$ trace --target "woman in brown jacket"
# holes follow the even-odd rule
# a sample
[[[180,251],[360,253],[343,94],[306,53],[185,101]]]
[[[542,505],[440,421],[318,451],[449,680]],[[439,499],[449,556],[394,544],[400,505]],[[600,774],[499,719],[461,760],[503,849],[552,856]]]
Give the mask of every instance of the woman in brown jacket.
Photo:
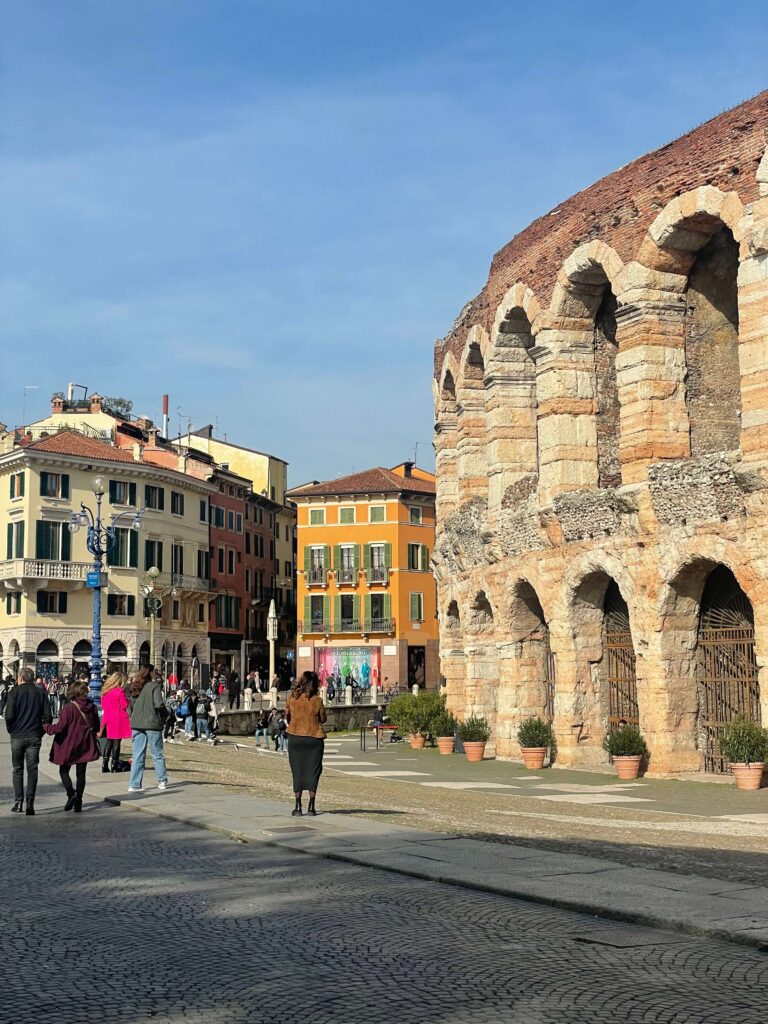
[[[309,792],[308,815],[316,816],[315,798],[322,767],[325,732],[323,725],[327,717],[322,700],[318,695],[319,683],[317,673],[305,671],[291,690],[285,709],[285,716],[288,723],[288,747],[289,761],[292,773],[295,799],[294,816],[302,816],[302,796],[305,789]]]

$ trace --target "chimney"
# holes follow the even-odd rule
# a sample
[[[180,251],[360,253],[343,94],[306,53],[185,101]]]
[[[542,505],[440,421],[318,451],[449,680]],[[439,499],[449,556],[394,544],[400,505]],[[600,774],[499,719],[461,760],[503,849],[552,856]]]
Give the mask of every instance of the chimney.
[[[412,461],[406,461],[403,463],[404,477],[408,478],[412,477],[412,471],[414,464]]]
[[[169,422],[169,395],[165,393],[162,397],[162,436],[167,439],[168,438]]]
[[[65,405],[64,401],[62,397],[57,395],[52,398],[52,405],[51,410],[53,414],[60,413],[64,412]]]
[[[157,427],[152,426],[147,430],[148,436],[148,445],[154,448],[158,448],[158,436],[159,432]]]
[[[133,455],[134,461],[139,462],[143,462],[143,449],[142,445],[138,443],[134,443],[133,448]]]
[[[101,396],[97,394],[90,395],[90,413],[93,414],[101,413],[103,400]]]

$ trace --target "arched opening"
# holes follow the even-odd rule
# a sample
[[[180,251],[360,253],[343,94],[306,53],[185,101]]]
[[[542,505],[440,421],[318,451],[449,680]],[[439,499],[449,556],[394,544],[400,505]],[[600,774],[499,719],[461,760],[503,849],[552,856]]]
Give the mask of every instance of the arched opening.
[[[501,672],[499,706],[499,715],[509,718],[510,739],[522,719],[533,716],[542,717],[551,723],[554,719],[555,707],[555,664],[550,642],[550,632],[541,603],[533,586],[527,580],[518,580],[514,586],[510,615],[508,664]]]
[[[79,675],[88,671],[92,650],[92,646],[90,641],[85,638],[75,643],[72,654],[72,671],[74,675]]]
[[[709,772],[722,773],[728,771],[728,766],[720,752],[719,742],[724,726],[739,715],[757,723],[761,720],[759,683],[755,649],[754,613],[751,603],[728,568],[719,564],[708,576],[702,596],[699,620],[697,670],[699,689],[699,738],[704,754],[704,769]]]
[[[59,648],[56,642],[51,639],[45,639],[38,645],[36,653],[36,674],[43,677],[44,679],[49,680],[59,675]]]
[[[606,691],[608,731],[613,731],[624,723],[639,727],[639,713],[636,677],[636,661],[631,632],[628,608],[615,581],[611,580],[606,591],[603,607],[603,639],[605,655],[604,683]]]
[[[461,622],[458,604],[456,600],[451,600],[446,610],[445,621],[445,627],[447,632],[453,636],[460,635],[461,629]]]
[[[617,487],[622,483],[619,453],[620,415],[616,368],[616,357],[618,352],[616,318],[617,300],[606,277],[595,316],[593,334],[593,345],[595,372],[596,421],[598,475],[599,487]]]
[[[107,661],[119,666],[123,671],[127,671],[128,661],[127,648],[125,643],[118,640],[111,643],[108,648],[107,653]]]
[[[444,377],[440,395],[441,402],[443,407],[442,411],[455,413],[456,409],[456,390],[454,378],[450,370],[447,370]]]
[[[468,625],[470,632],[475,633],[480,633],[485,631],[492,626],[494,617],[492,607],[485,592],[481,590],[478,592],[469,608]]]
[[[151,651],[149,641],[145,641],[140,645],[139,652],[139,662],[140,666],[148,666],[150,663],[150,655]]]
[[[482,390],[485,373],[485,367],[481,349],[479,343],[474,342],[469,345],[464,367],[464,386],[476,390]]]
[[[693,456],[718,452],[737,451],[740,445],[741,399],[738,347],[739,324],[737,278],[739,263],[739,248],[729,228],[720,225],[697,252],[689,273],[686,294],[685,346],[686,369],[686,403],[688,412],[691,450]]]
[[[479,341],[472,341],[467,344],[459,374],[457,397],[457,433],[456,437],[458,500],[462,502],[472,498],[479,498],[487,502],[488,492],[488,456],[485,382],[485,363]]]
[[[17,673],[20,665],[18,640],[11,640],[8,646],[7,663],[6,668],[9,674],[14,675]]]

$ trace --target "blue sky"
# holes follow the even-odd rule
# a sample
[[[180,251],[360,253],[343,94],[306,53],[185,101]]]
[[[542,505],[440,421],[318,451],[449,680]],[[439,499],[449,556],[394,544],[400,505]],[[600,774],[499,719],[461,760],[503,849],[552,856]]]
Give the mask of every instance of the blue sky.
[[[22,418],[22,387],[30,384],[26,418],[44,414],[50,394],[72,381],[134,400],[134,412],[159,418],[161,394],[169,391],[174,424],[217,422],[219,434],[289,459],[291,484],[409,458],[419,441],[419,462],[431,464],[431,376],[433,340],[445,334],[462,305],[483,287],[492,254],[535,217],[608,172],[761,90],[768,82],[768,9],[763,0],[742,0],[736,17],[724,17],[720,2],[646,4],[399,0],[0,0],[0,419],[14,425]]]

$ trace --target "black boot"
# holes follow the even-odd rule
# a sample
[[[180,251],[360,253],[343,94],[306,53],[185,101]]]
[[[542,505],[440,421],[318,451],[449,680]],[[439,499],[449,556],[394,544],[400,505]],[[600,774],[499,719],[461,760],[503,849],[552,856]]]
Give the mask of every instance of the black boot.
[[[35,814],[34,805],[34,801],[28,800],[26,807],[26,812],[25,812],[27,816],[34,816]]]
[[[23,810],[23,800],[16,800],[12,807],[12,812],[17,813],[21,813]]]
[[[294,810],[292,812],[292,816],[302,816],[303,813],[302,808],[302,803],[301,798],[296,798]]]
[[[64,812],[72,810],[75,805],[76,799],[76,794],[74,790],[69,790],[71,791],[67,791],[67,800],[64,808]]]
[[[102,773],[109,773],[110,769],[107,757],[104,757],[102,764]]]
[[[315,797],[310,797],[309,800],[307,814],[311,816],[316,816],[317,813],[315,807]]]
[[[75,796],[74,801],[73,809],[76,814],[82,812],[82,796]]]

